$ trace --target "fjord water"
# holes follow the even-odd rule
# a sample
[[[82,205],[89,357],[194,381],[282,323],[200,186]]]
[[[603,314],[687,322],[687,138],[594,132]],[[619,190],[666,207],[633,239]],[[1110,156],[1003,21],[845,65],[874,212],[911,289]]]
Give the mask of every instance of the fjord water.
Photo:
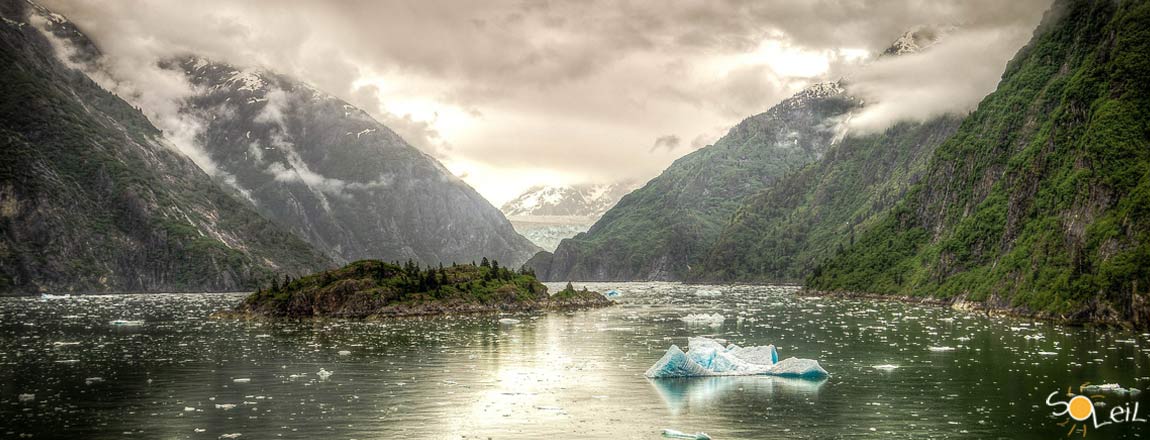
[[[1049,393],[1092,382],[1150,389],[1150,335],[1111,329],[1071,327],[904,304],[799,297],[793,287],[747,286],[695,286],[661,283],[590,284],[591,289],[623,291],[617,307],[590,311],[511,316],[519,323],[500,323],[500,315],[363,322],[351,321],[266,322],[212,319],[210,314],[239,302],[239,294],[110,295],[56,299],[0,298],[0,438],[145,438],[154,439],[279,438],[371,439],[376,438],[658,438],[663,428],[706,433],[717,438],[1065,438],[1074,421],[1054,417],[1044,403]],[[832,377],[819,382],[763,377],[730,377],[650,380],[642,374],[672,344],[685,345],[688,336],[718,337],[742,345],[777,344],[781,357],[817,358]],[[1089,427],[1089,438],[1140,438],[1150,433],[1150,423]],[[725,318],[719,326],[688,324],[680,318],[692,313],[719,313]],[[1128,403],[1128,397],[1105,396],[1103,411]],[[1150,399],[1140,395],[1140,417],[1150,418]],[[144,321],[138,325],[112,325],[113,320]]]

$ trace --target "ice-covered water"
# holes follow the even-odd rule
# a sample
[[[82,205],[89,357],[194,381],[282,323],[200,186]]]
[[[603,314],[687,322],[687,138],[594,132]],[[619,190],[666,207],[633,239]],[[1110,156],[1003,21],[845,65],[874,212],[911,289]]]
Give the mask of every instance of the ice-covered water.
[[[589,284],[596,290],[618,289],[620,306],[587,312],[367,322],[334,321],[263,323],[209,319],[210,313],[238,302],[241,294],[136,295],[0,299],[0,438],[299,438],[545,438],[560,435],[585,438],[660,438],[664,428],[716,438],[1064,438],[1069,428],[1044,405],[1047,394],[1086,383],[1150,389],[1150,335],[1114,330],[1069,327],[894,303],[800,298],[789,287],[693,286],[659,283]],[[756,376],[648,380],[642,374],[672,346],[695,336],[720,338],[747,346],[775,344],[782,356],[816,359],[832,376],[823,382]],[[1140,438],[1150,433],[1150,423],[1091,427],[1089,438]],[[1140,417],[1150,418],[1150,399],[1106,392],[1107,410],[1131,399],[1143,402]],[[682,320],[692,314],[725,317],[716,325],[700,325]]]

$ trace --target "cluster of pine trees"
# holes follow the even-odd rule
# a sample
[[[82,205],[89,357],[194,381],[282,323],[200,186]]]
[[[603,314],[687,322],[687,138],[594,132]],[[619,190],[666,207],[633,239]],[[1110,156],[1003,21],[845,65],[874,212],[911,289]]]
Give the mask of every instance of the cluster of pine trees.
[[[307,285],[326,286],[338,281],[339,276],[333,274],[351,269],[353,278],[372,278],[383,284],[389,284],[405,292],[439,292],[450,286],[458,290],[469,291],[476,287],[517,283],[524,275],[534,280],[535,275],[532,269],[525,267],[515,271],[500,265],[498,261],[485,257],[478,263],[460,264],[454,263],[446,267],[442,264],[424,266],[410,259],[403,263],[396,261],[389,264],[376,261],[365,264],[354,264],[336,271],[326,271],[306,279],[295,279],[290,276],[273,277],[265,291],[272,294],[286,293],[297,290]],[[530,293],[535,293],[534,282],[525,282]],[[263,293],[266,289],[262,287],[256,293]]]

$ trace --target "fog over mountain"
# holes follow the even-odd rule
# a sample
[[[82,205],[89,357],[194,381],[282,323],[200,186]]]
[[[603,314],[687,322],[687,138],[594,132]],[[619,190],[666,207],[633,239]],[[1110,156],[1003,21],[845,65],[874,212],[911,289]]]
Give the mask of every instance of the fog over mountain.
[[[95,0],[47,0],[43,3],[73,20],[109,57],[115,92],[143,109],[153,122],[182,141],[180,147],[209,172],[213,171],[194,141],[198,128],[180,117],[178,101],[194,94],[187,79],[158,70],[155,61],[193,53],[240,67],[261,67],[298,78],[361,108],[415,146],[436,157],[498,206],[534,186],[614,182],[623,178],[646,182],[677,158],[715,141],[746,115],[758,113],[811,84],[847,75],[866,62],[876,65],[853,77],[852,93],[878,103],[854,122],[860,128],[879,129],[898,118],[920,119],[950,111],[964,112],[994,87],[1006,62],[1030,35],[1050,0],[941,2],[895,1],[738,1],[586,3],[427,1],[407,4],[361,1],[122,1],[114,5]],[[923,25],[954,26],[954,33],[929,54],[930,60],[874,60],[896,34]],[[926,103],[920,112],[898,104],[911,98]]]

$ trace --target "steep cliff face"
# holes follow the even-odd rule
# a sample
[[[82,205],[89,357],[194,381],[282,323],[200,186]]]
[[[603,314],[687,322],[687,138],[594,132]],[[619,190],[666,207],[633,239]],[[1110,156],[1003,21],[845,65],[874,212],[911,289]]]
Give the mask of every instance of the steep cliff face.
[[[924,123],[903,122],[877,134],[849,135],[830,149],[824,157],[797,173],[787,176],[768,189],[751,197],[736,213],[701,265],[690,276],[691,281],[727,282],[802,282],[815,267],[838,250],[853,243],[856,233],[867,228],[905,194],[909,186],[918,181],[935,149],[955,132],[963,118],[949,114]]]
[[[539,249],[515,231],[503,214],[434,159],[405,142],[397,134],[358,108],[291,78],[258,69],[243,69],[192,57],[166,66],[185,74],[199,92],[185,102],[181,111],[199,121],[204,126],[198,141],[231,184],[262,213],[341,262],[372,258],[389,261],[410,259],[428,264],[472,261],[487,256],[518,266]]]
[[[528,263],[543,280],[682,280],[693,264],[698,264],[744,198],[820,157],[835,140],[843,134],[847,117],[858,105],[837,83],[824,83],[812,87],[782,102],[766,112],[746,119],[713,145],[705,147],[677,160],[659,176],[624,197],[585,233],[561,242],[554,254],[540,253]]]
[[[23,1],[0,0],[0,94],[0,245],[0,293],[225,290],[248,289],[276,274],[300,274],[324,268],[330,262],[307,244],[269,222],[219,188],[205,173],[171,146],[138,110],[96,85],[86,75],[65,65],[78,61],[67,57],[62,61],[41,28],[64,36],[79,32],[61,17]]]
[[[1150,117],[1150,3],[1142,1],[1100,2],[1068,0],[1056,2],[1029,44],[1011,61],[997,90],[986,98],[950,140],[937,149],[923,178],[892,211],[821,268],[808,280],[811,288],[959,298],[1065,316],[1088,316],[1147,324],[1150,320],[1147,291],[1150,286]]]

